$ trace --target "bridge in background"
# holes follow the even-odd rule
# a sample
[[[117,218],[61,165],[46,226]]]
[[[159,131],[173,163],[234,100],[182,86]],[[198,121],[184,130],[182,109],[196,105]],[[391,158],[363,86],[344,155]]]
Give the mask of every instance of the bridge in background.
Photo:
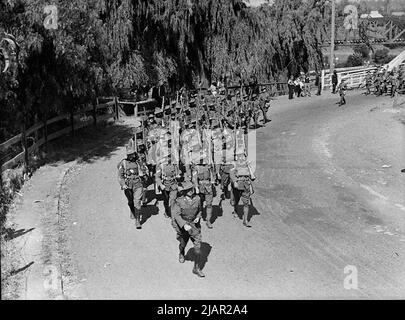
[[[335,25],[340,26],[336,31],[335,45],[342,46],[352,46],[356,44],[364,43],[372,45],[373,44],[405,44],[405,16],[386,16],[379,18],[367,18],[359,19],[358,24],[358,29],[348,31],[344,29],[343,25],[344,25],[343,19],[338,19]],[[330,46],[330,29],[325,36],[325,40],[322,46]]]

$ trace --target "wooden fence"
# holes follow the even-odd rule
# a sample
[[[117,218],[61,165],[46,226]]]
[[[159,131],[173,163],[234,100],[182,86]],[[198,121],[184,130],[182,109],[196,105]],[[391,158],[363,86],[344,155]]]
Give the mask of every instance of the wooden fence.
[[[105,103],[99,104],[98,99],[96,104],[87,106],[75,112],[63,114],[34,125],[28,129],[24,130],[19,134],[0,144],[0,153],[6,154],[10,148],[21,143],[22,149],[17,155],[13,155],[5,162],[1,166],[0,173],[6,170],[15,167],[19,162],[24,162],[29,166],[29,155],[44,145],[46,150],[48,142],[70,133],[74,135],[74,131],[90,125],[97,125],[97,123],[108,120],[112,118],[115,120],[119,118],[118,98],[113,97],[112,100]],[[60,122],[66,122],[66,127],[54,132],[49,133],[49,128],[54,124]],[[32,145],[28,146],[30,141]]]

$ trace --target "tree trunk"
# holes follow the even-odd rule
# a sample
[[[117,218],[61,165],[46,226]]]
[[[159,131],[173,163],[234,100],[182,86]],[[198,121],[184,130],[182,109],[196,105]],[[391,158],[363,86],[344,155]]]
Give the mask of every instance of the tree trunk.
[[[70,116],[71,128],[71,136],[73,139],[74,135],[74,114],[73,107],[70,112]]]

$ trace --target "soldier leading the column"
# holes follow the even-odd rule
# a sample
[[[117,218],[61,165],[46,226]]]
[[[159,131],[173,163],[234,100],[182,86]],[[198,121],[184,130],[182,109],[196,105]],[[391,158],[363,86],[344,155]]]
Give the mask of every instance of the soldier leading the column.
[[[189,181],[185,181],[182,186],[182,191],[184,195],[175,201],[172,210],[173,219],[172,220],[172,224],[176,232],[179,243],[179,263],[185,263],[185,249],[188,241],[191,239],[194,245],[194,264],[193,273],[200,277],[205,277],[205,276],[200,267],[201,261],[201,244],[202,240],[200,220],[201,218],[201,200],[199,196],[195,194],[193,184]]]
[[[140,221],[143,191],[143,179],[147,174],[147,172],[144,172],[144,167],[140,164],[136,150],[135,142],[131,139],[129,143],[126,147],[127,158],[120,161],[117,167],[118,169],[118,177],[119,183],[128,201],[128,205],[130,209],[130,218],[135,220],[135,224],[137,229],[142,229]]]

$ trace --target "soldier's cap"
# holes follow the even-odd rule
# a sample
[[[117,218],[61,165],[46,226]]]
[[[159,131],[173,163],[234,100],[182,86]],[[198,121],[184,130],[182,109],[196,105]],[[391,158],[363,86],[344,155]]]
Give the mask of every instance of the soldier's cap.
[[[179,189],[182,191],[186,191],[191,189],[194,188],[194,184],[190,181],[185,181],[182,183],[181,184]]]
[[[156,108],[154,112],[154,114],[158,114],[163,113],[163,110],[160,108]]]

